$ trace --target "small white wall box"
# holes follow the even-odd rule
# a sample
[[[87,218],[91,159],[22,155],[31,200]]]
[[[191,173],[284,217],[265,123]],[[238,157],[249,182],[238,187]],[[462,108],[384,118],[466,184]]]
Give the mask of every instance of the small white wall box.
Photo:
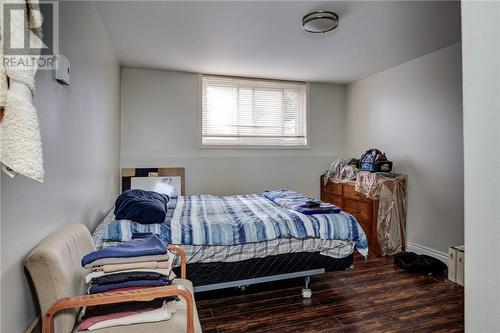
[[[62,55],[58,55],[56,61],[55,80],[64,85],[69,85],[70,83],[70,63],[69,59]]]
[[[448,251],[448,278],[450,281],[455,282],[456,276],[456,251],[454,248],[450,247]]]
[[[464,284],[464,245],[460,246],[457,246],[449,248],[449,252],[448,261],[449,259],[448,268],[448,279],[453,282],[454,282],[463,286]]]

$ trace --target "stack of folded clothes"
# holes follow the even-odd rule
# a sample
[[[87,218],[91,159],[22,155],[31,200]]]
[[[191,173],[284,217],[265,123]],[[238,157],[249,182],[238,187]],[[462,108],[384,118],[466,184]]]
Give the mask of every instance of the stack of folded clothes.
[[[160,240],[154,235],[150,235],[144,238],[136,239],[90,253],[82,259],[82,266],[92,271],[85,276],[85,281],[89,286],[88,293],[93,294],[105,292],[112,292],[155,287],[170,285],[175,276],[171,269],[174,257]],[[81,322],[77,327],[78,331],[99,329],[107,327],[168,320],[175,311],[175,302],[179,299],[176,297],[158,298],[150,302],[129,302],[88,307],[83,310],[80,318]]]
[[[284,190],[268,191],[263,193],[264,196],[270,200],[283,207],[294,210],[306,215],[323,214],[334,214],[342,212],[340,208],[330,203],[326,203],[293,191],[282,189]]]

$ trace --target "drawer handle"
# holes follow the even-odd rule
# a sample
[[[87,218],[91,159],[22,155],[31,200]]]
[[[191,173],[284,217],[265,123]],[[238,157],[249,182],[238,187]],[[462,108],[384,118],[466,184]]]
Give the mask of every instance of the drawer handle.
[[[361,213],[361,211],[357,209],[353,209],[354,214],[355,213],[359,213],[357,214]]]
[[[352,197],[356,198],[360,198],[361,199],[366,197],[364,195],[357,192],[353,192],[355,191],[349,193]]]

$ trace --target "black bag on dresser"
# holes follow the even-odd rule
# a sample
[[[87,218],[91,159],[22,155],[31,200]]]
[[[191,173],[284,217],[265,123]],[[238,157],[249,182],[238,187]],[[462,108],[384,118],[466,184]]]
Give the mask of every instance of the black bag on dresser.
[[[376,172],[390,172],[392,169],[392,162],[387,159],[386,155],[379,150],[374,148],[373,148],[366,151],[361,157],[359,164],[359,168],[361,171]]]

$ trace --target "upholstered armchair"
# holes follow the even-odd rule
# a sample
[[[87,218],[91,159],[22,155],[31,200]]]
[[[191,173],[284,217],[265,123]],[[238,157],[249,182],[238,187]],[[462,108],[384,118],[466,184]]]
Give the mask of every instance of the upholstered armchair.
[[[181,277],[175,279],[172,285],[163,287],[149,288],[118,292],[86,295],[84,278],[88,271],[80,266],[81,258],[88,253],[95,250],[95,244],[88,229],[83,224],[71,224],[54,233],[40,243],[29,255],[25,261],[25,265],[31,276],[36,290],[42,316],[42,333],[67,333],[76,332],[78,312],[81,307],[135,301],[149,301],[159,297],[179,296],[181,301],[177,302],[176,311],[170,320],[152,323],[147,323],[113,327],[95,330],[96,333],[163,333],[172,332],[185,333],[202,332],[194,301],[192,284],[186,277],[186,260],[184,252],[180,247],[170,246],[169,250],[181,256]]]

